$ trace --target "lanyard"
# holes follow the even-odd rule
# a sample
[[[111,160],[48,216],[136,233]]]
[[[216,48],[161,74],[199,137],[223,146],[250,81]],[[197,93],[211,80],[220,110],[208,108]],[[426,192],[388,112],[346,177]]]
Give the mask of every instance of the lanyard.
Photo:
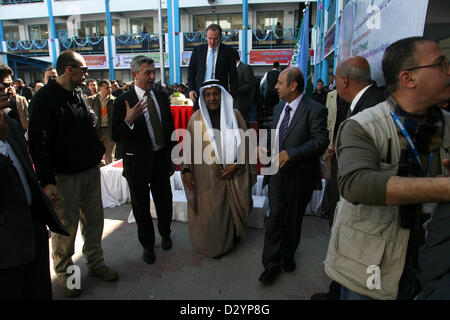
[[[390,111],[393,119],[407,141],[409,146],[421,168],[423,169],[423,167],[418,151],[413,142],[409,134],[406,129],[403,125],[398,117],[394,112],[392,109]],[[427,172],[427,176],[430,177],[431,173],[431,167],[434,154],[434,151],[430,153]]]

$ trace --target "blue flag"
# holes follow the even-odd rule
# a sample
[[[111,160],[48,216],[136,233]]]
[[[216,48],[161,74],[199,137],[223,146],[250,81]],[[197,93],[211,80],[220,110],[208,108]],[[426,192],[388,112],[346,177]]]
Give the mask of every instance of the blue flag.
[[[309,6],[307,6],[302,21],[299,34],[297,40],[295,47],[293,51],[292,57],[289,65],[297,67],[301,70],[304,76],[305,80],[305,88],[307,83],[308,69],[308,63],[310,54],[309,53]]]

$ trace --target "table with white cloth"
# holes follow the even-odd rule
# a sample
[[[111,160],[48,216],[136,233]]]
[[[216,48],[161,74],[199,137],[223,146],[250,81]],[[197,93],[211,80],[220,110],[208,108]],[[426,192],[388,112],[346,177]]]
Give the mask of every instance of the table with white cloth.
[[[101,168],[101,186],[103,206],[105,208],[118,206],[131,201],[129,189],[126,179],[122,175],[123,167],[122,160],[119,160]],[[269,208],[267,195],[268,191],[267,185],[264,189],[262,187],[264,175],[257,175],[257,183],[252,187],[253,207],[252,211],[249,216],[247,226],[254,228],[263,229],[265,218],[269,216]],[[185,194],[180,171],[176,171],[170,178],[170,182],[173,196],[173,220],[183,222],[187,222],[187,202]],[[315,191],[309,204],[306,210],[306,214],[314,214],[319,207],[322,200],[325,181],[323,178],[322,183],[322,190]],[[157,218],[155,207],[150,193],[151,202],[150,207],[150,211],[153,218]],[[134,218],[131,211],[128,222],[135,222]]]

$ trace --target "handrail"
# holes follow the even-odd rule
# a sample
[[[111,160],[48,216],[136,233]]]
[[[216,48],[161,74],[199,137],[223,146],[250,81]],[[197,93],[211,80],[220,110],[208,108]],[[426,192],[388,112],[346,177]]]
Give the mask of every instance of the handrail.
[[[26,40],[10,41],[6,41],[7,46],[8,50],[13,51],[23,50],[42,49],[48,49],[48,39],[42,40]],[[44,41],[43,44],[39,44],[38,41]],[[14,43],[14,47],[11,46],[11,43]]]

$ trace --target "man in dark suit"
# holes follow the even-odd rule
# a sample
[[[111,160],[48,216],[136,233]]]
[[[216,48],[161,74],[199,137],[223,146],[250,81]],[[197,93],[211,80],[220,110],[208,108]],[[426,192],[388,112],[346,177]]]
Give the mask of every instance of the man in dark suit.
[[[52,290],[50,274],[48,234],[46,225],[54,232],[66,235],[68,234],[58,219],[52,207],[51,201],[44,194],[35,174],[28,152],[23,130],[18,122],[8,118],[4,110],[9,104],[5,85],[0,82],[0,215],[0,300],[13,299],[52,299]],[[2,77],[2,71],[9,67],[0,64],[0,77]]]
[[[300,69],[294,67],[284,70],[280,75],[276,87],[280,97],[283,101],[275,107],[271,129],[279,129],[276,138],[279,142],[279,152],[272,147],[273,162],[279,166],[278,173],[266,177],[264,182],[268,184],[268,190],[270,213],[266,226],[262,261],[265,269],[258,280],[264,284],[271,284],[281,271],[281,266],[285,272],[293,272],[296,267],[294,256],[300,240],[303,216],[307,205],[311,198],[313,190],[321,188],[321,179],[319,158],[328,146],[327,108],[304,96],[304,78]]]
[[[326,105],[329,111],[328,122],[328,128],[330,132],[330,144],[324,156],[324,160],[325,168],[328,168],[327,197],[328,201],[327,206],[327,211],[330,227],[332,227],[336,206],[339,199],[338,180],[337,176],[338,168],[338,162],[335,155],[335,142],[340,124],[346,119],[368,108],[372,107],[385,100],[385,95],[383,91],[378,88],[371,78],[370,66],[368,62],[364,57],[358,56],[354,56],[341,61],[338,65],[336,71],[336,90],[328,93],[327,101]],[[341,287],[337,282],[332,281],[329,292],[325,293],[317,293],[312,296],[310,300],[339,300]]]
[[[277,91],[275,87],[277,83],[280,72],[279,69],[280,67],[278,62],[273,62],[273,70],[266,72],[260,83],[260,89],[261,93],[264,97],[264,115],[265,113],[264,119],[266,119],[273,114],[273,107],[279,103],[279,97]],[[266,81],[267,83],[267,88],[265,91],[264,88]]]
[[[172,196],[170,178],[175,168],[171,161],[171,151],[176,142],[171,142],[171,135],[174,130],[174,124],[170,108],[168,95],[160,91],[153,89],[156,68],[153,60],[144,56],[137,56],[132,59],[131,69],[135,82],[134,88],[126,92],[117,98],[114,104],[112,131],[113,139],[123,147],[123,175],[127,180],[130,190],[133,213],[137,223],[139,240],[144,249],[143,259],[150,264],[154,263],[155,259],[154,251],[155,235],[152,218],[150,214],[150,187],[158,219],[158,230],[162,238],[162,249],[169,250],[172,246],[170,225],[172,218]]]
[[[192,53],[188,70],[188,82],[189,98],[195,102],[196,108],[198,108],[198,98],[199,90],[203,82],[210,79],[216,79],[220,81],[220,85],[226,89],[235,99],[237,95],[237,88],[236,57],[237,53],[233,48],[220,42],[222,37],[222,30],[220,26],[215,24],[210,24],[206,30],[207,44],[203,44],[195,47]]]
[[[249,116],[249,112],[251,111],[255,97],[256,92],[256,86],[255,88],[256,81],[251,67],[247,64],[241,62],[238,54],[236,58],[237,70],[238,83],[237,106],[238,110],[240,111],[248,126]]]
[[[107,165],[114,161],[114,157],[116,144],[112,139],[112,116],[115,97],[111,94],[112,88],[109,80],[101,80],[99,83],[99,92],[96,94],[87,98],[87,100],[90,106],[96,114],[98,119],[96,126],[98,136],[100,140],[104,145],[106,150],[105,155],[105,164]]]

